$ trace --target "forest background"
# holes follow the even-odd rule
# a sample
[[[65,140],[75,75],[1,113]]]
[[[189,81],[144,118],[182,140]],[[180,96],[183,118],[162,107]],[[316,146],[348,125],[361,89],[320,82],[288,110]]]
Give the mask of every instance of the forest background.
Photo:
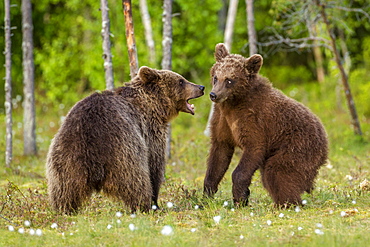
[[[112,246],[122,244],[115,236],[125,235],[127,245],[168,244],[198,245],[239,244],[243,241],[254,241],[262,246],[266,243],[285,244],[348,246],[358,243],[366,245],[370,239],[366,235],[370,226],[369,215],[370,194],[366,182],[369,178],[370,164],[370,24],[369,17],[370,5],[366,0],[322,1],[342,8],[327,9],[344,67],[349,75],[349,79],[363,133],[362,137],[356,136],[351,126],[351,120],[340,79],[340,74],[327,44],[319,43],[326,78],[319,82],[313,40],[305,39],[310,36],[305,17],[316,13],[302,12],[302,1],[270,0],[254,1],[255,26],[257,33],[258,51],[264,58],[264,64],[260,73],[269,78],[275,87],[308,106],[321,118],[328,132],[331,150],[328,165],[321,170],[314,195],[303,197],[309,202],[302,214],[296,217],[294,210],[281,212],[273,208],[269,197],[256,176],[252,185],[251,208],[234,212],[230,198],[231,181],[230,174],[226,175],[214,202],[209,202],[204,211],[194,210],[194,206],[201,205],[202,180],[204,176],[209,140],[204,134],[211,105],[208,95],[211,89],[209,71],[214,62],[214,48],[217,43],[223,42],[228,6],[227,0],[173,1],[173,32],[172,69],[191,81],[206,86],[206,96],[193,101],[196,108],[196,116],[181,114],[173,123],[171,157],[168,161],[166,180],[160,194],[160,203],[173,202],[175,207],[166,211],[148,216],[142,215],[134,219],[128,215],[120,220],[126,224],[132,222],[144,231],[131,235],[110,217],[122,208],[98,195],[80,216],[62,217],[54,214],[47,203],[44,172],[45,158],[50,142],[68,111],[77,101],[97,90],[105,90],[102,43],[100,2],[91,0],[80,1],[42,0],[33,1],[36,119],[38,156],[25,157],[22,153],[22,102],[23,98],[21,0],[13,0],[11,9],[12,37],[12,64],[14,157],[10,168],[3,169],[0,175],[0,205],[1,227],[0,242],[9,246],[23,244],[39,244],[42,240],[23,238],[16,240],[8,228],[11,224],[19,229],[30,219],[34,228],[43,229],[48,242],[57,245],[60,240],[49,234],[52,223],[58,223],[57,235],[63,237],[63,243],[81,245],[88,239],[97,244],[104,240]],[[155,44],[155,60],[151,59],[145,40],[143,23],[140,14],[138,1],[132,1],[132,7],[139,66],[144,65],[160,69],[162,56],[163,1],[147,0],[152,25]],[[117,88],[130,80],[130,69],[126,43],[124,19],[121,2],[109,0],[109,12],[113,60],[114,84]],[[231,52],[249,57],[246,5],[244,1],[239,1],[235,23]],[[168,239],[159,239],[157,234],[165,224],[171,225],[177,232],[182,232],[182,237],[174,236]],[[326,40],[330,40],[323,22],[317,22],[316,28],[317,36]],[[0,87],[0,114],[5,117],[4,102],[4,88]],[[0,26],[4,26],[4,5],[0,5]],[[107,233],[107,223],[117,229],[112,233]],[[212,219],[218,215],[223,216],[220,224]],[[5,137],[0,142],[1,151],[5,149]],[[5,122],[1,126],[1,136],[5,136]],[[299,44],[285,41],[290,40],[305,40]],[[64,238],[67,232],[76,235],[68,239]],[[5,78],[5,70],[0,70],[0,77]],[[238,152],[230,168],[237,163]],[[336,216],[340,214],[347,217],[331,217],[333,211]],[[200,235],[190,235],[194,228]],[[0,39],[0,47],[4,47],[4,39]],[[0,63],[4,65],[4,56],[0,56]],[[278,224],[266,224],[271,219]],[[299,228],[307,229],[299,233]],[[355,9],[364,11],[349,11]]]

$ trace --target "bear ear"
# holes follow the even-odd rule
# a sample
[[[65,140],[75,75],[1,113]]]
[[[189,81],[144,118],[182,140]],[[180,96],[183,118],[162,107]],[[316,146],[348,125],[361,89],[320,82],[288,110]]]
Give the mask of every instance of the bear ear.
[[[263,62],[263,57],[261,55],[257,54],[253,55],[247,59],[246,64],[246,68],[249,74],[257,74],[262,66]]]
[[[216,45],[215,50],[215,58],[217,62],[219,62],[223,60],[223,58],[224,58],[229,55],[229,53],[226,47],[223,43],[220,43]]]
[[[150,68],[146,66],[143,66],[139,69],[138,74],[138,75],[142,82],[145,83],[155,82],[159,80],[159,78],[160,78],[158,73],[157,70]]]

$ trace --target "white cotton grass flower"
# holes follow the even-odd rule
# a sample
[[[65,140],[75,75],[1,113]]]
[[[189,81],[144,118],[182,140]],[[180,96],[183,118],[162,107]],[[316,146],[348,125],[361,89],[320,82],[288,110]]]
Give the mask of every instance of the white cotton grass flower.
[[[322,235],[325,233],[320,229],[315,229],[315,233],[318,235]]]
[[[116,222],[118,223],[116,224],[121,224],[121,220],[118,219]]]
[[[229,202],[228,204],[228,201],[224,201],[223,205],[224,207],[228,206]]]
[[[221,219],[221,216],[214,216],[213,219],[216,224],[220,224],[219,223]]]
[[[273,223],[272,222],[271,220],[267,220],[266,224],[267,222],[267,226],[268,224],[269,226]]]
[[[190,231],[194,233],[195,232],[197,231],[197,228],[192,228]]]
[[[167,202],[167,208],[172,208],[174,205],[172,202]]]
[[[135,218],[136,216],[136,214],[131,214],[130,216],[131,218]]]
[[[353,199],[352,204],[356,204],[357,203],[355,199],[354,201]]]
[[[18,231],[19,233],[24,234],[25,231],[24,228],[19,228]]]
[[[31,225],[31,222],[27,220],[25,222],[24,220],[24,224],[27,228],[28,227]]]
[[[129,229],[132,231],[139,229],[132,223],[129,224]]]
[[[253,217],[254,215],[253,211],[252,213],[251,211],[250,216]]]
[[[107,229],[111,229],[113,226],[110,224],[108,224],[107,227]]]
[[[279,216],[281,218],[285,217],[284,216],[284,213],[280,213]]]
[[[340,215],[342,216],[340,217],[344,217],[348,215],[347,214],[345,211],[341,211]]]
[[[51,226],[51,228],[56,229],[58,227],[57,223],[52,223]]]
[[[354,178],[350,175],[346,175],[345,178],[350,181],[354,180],[352,179]]]
[[[152,205],[152,210],[157,210],[157,206],[156,205]]]
[[[36,233],[37,236],[42,236],[42,230],[41,229],[37,229],[35,233]]]
[[[301,211],[300,207],[298,206],[295,207],[295,212],[297,212],[297,213]]]
[[[124,215],[120,212],[116,212],[116,217],[122,217]]]
[[[14,231],[15,230],[13,226],[11,225],[9,225],[8,228],[9,231]]]
[[[199,205],[195,205],[194,208],[196,210],[200,209],[199,208]]]
[[[307,200],[303,200],[302,203],[304,205],[308,204],[307,203]]]
[[[239,236],[240,239],[244,239],[244,236],[242,235]]]
[[[299,231],[303,230],[303,227],[299,227],[297,228],[298,230]]]
[[[35,235],[35,230],[31,228],[29,231],[30,236],[31,235]]]
[[[323,228],[323,225],[321,223],[317,223],[316,226],[318,228]]]
[[[166,225],[162,228],[161,233],[163,235],[168,236],[173,234],[173,228],[171,226],[167,225]]]

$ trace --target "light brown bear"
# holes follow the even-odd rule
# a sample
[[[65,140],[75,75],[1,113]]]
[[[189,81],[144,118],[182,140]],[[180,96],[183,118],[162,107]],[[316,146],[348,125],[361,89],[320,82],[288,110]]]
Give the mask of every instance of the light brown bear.
[[[95,93],[78,102],[69,112],[50,146],[47,158],[47,170],[48,190],[50,201],[54,209],[63,213],[72,213],[77,211],[85,200],[89,198],[93,192],[102,191],[108,195],[123,201],[133,212],[139,208],[143,211],[149,211],[152,204],[157,205],[159,189],[164,178],[165,166],[165,154],[167,127],[169,121],[177,116],[179,112],[194,114],[194,106],[189,104],[189,100],[202,96],[204,92],[204,86],[193,84],[175,72],[141,67],[136,77],[124,87],[117,88],[113,91],[104,91],[100,93]]]
[[[281,206],[301,204],[301,194],[312,190],[319,169],[326,161],[328,157],[328,144],[327,135],[321,121],[306,107],[300,103],[286,96],[281,92],[273,87],[268,80],[258,74],[263,62],[262,56],[254,55],[248,58],[235,54],[230,54],[223,44],[217,44],[215,52],[216,62],[211,69],[211,73],[213,88],[210,94],[210,98],[214,103],[214,112],[211,122],[211,145],[204,184],[204,195],[212,196],[216,193],[220,182],[228,168],[234,152],[235,147],[240,147],[242,151],[242,156],[232,175],[232,190],[234,203],[238,205],[247,205],[250,192],[249,187],[254,173],[259,169],[262,177],[263,184],[277,205]]]

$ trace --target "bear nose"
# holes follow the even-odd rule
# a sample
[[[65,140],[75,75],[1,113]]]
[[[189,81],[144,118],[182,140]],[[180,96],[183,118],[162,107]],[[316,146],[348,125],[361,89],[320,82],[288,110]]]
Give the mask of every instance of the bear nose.
[[[215,93],[211,92],[210,94],[210,98],[212,101],[216,100],[217,96]]]
[[[201,85],[200,84],[199,88],[203,93],[205,88],[205,87]]]

